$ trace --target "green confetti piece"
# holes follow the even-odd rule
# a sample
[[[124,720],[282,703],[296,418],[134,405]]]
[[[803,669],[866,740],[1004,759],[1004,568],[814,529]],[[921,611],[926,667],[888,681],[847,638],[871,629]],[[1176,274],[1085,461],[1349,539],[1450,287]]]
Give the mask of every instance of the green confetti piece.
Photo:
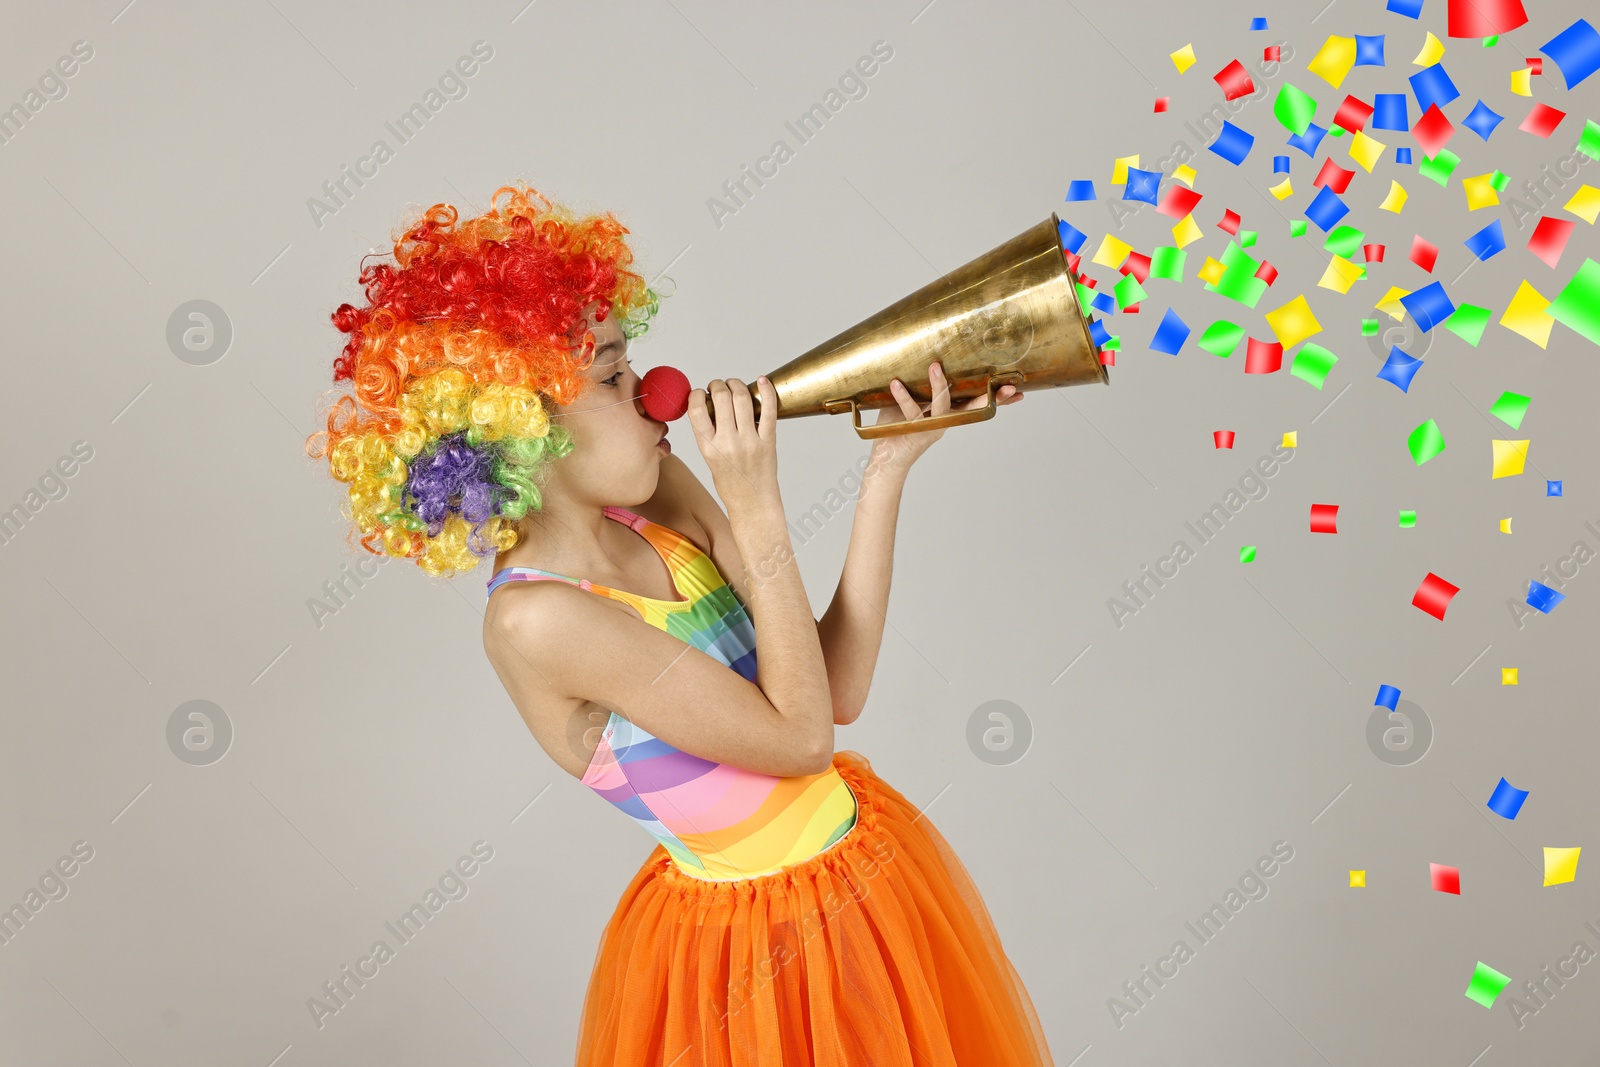
[[[1300,219],[1296,219],[1290,221],[1290,233],[1292,238],[1303,236],[1307,231],[1308,224],[1306,220]]]
[[[1434,458],[1445,450],[1445,443],[1441,432],[1435,420],[1430,419],[1416,428],[1408,437],[1408,446],[1415,464],[1419,466]]]
[[[1243,327],[1225,320],[1218,320],[1208,326],[1198,343],[1201,348],[1221,358],[1229,358],[1245,334]]]
[[[1416,520],[1417,514],[1415,510],[1399,510],[1399,528],[1414,528],[1416,524]]]
[[[1350,260],[1362,247],[1364,232],[1350,225],[1339,225],[1328,234],[1323,246],[1324,250]]]
[[[1442,186],[1446,186],[1449,176],[1460,162],[1460,158],[1447,149],[1442,149],[1437,157],[1423,157],[1418,173]]]
[[[1181,249],[1170,246],[1157,246],[1152,255],[1150,277],[1181,281],[1187,254]]]
[[[1492,1008],[1499,994],[1512,979],[1479,960],[1464,995],[1487,1008]]]
[[[1478,347],[1486,326],[1490,320],[1491,314],[1489,309],[1462,303],[1443,323],[1445,327],[1465,340],[1474,347]]]
[[[1240,563],[1249,563],[1254,561],[1256,557],[1256,546],[1242,546],[1240,549]]]
[[[1506,187],[1509,181],[1509,176],[1497,169],[1490,175],[1490,186],[1496,191],[1503,191]]]
[[[1499,35],[1491,35],[1483,39],[1482,46],[1486,48],[1490,48],[1496,46],[1499,40]]]
[[[1328,130],[1328,136],[1337,138],[1343,136],[1345,132],[1342,127],[1335,125]]]
[[[1490,409],[1490,413],[1515,429],[1520,427],[1528,409],[1531,399],[1530,397],[1505,390]]]
[[[1578,333],[1596,345],[1600,345],[1600,264],[1587,257],[1583,264],[1546,311],[1552,318]]]
[[[1267,288],[1266,282],[1254,276],[1261,265],[1231,240],[1221,259],[1224,266],[1224,273],[1215,285],[1207,283],[1206,290],[1217,293],[1251,308],[1255,307]]]
[[[1576,148],[1590,157],[1600,161],[1600,124],[1593,120],[1587,120],[1580,140]]]
[[[1256,243],[1258,236],[1258,232],[1253,230],[1241,230],[1238,235],[1241,247],[1247,248],[1252,246]]]
[[[1119,310],[1137,303],[1148,296],[1134,275],[1130,274],[1123,277],[1114,287],[1113,291]]]
[[[1361,333],[1363,337],[1368,337],[1375,336],[1380,332],[1381,324],[1379,320],[1375,319],[1364,319],[1361,320]]]
[[[1322,389],[1327,376],[1338,358],[1333,352],[1313,343],[1305,343],[1298,351],[1291,364],[1290,373],[1308,382],[1318,389]]]
[[[1101,346],[1102,350],[1109,351],[1118,351],[1121,347],[1120,335],[1110,335],[1106,343]]]
[[[1092,306],[1092,302],[1094,293],[1091,289],[1080,282],[1075,282],[1075,286],[1081,308],[1086,316],[1093,314],[1094,310]]]
[[[1280,89],[1274,101],[1274,115],[1283,126],[1296,136],[1303,136],[1313,119],[1319,104],[1316,100],[1292,84],[1285,83]]]

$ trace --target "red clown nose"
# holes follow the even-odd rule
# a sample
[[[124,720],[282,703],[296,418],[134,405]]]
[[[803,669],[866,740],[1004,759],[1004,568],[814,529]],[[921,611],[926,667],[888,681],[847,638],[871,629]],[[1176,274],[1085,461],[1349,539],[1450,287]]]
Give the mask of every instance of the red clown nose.
[[[650,369],[641,380],[641,401],[646,412],[653,419],[666,423],[679,419],[686,413],[688,399],[691,389],[687,377],[679,370],[670,366],[657,366]]]

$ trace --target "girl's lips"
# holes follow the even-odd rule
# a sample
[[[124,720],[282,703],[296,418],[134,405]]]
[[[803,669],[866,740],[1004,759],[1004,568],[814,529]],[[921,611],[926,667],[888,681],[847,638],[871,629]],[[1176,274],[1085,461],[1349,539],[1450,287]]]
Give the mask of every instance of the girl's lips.
[[[658,443],[657,447],[660,449],[664,449],[667,453],[671,453],[671,448],[670,443],[667,437],[664,436]]]

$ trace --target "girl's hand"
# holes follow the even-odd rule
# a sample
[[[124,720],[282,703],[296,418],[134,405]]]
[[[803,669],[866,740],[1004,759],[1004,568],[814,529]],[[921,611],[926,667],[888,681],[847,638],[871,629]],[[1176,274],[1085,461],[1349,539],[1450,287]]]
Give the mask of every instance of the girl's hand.
[[[761,416],[757,421],[749,388],[737,378],[710,381],[708,390],[694,389],[689,396],[687,415],[719,495],[730,513],[748,505],[764,505],[778,500],[775,414],[779,405],[775,388],[764,375],[757,380],[757,392],[761,400]],[[714,425],[703,396],[710,395],[715,415]]]
[[[898,402],[898,408],[880,408],[873,426],[944,414],[951,410],[949,387],[940,362],[936,361],[930,365],[930,383],[935,393],[926,413],[898,378],[891,380],[891,390]],[[944,435],[945,429],[932,430],[889,436],[875,440],[871,457],[871,469],[904,474],[920,455]],[[1024,394],[1008,383],[995,393],[997,406],[1013,403],[1023,399]],[[967,400],[956,410],[971,410],[983,406],[987,399],[980,395]]]

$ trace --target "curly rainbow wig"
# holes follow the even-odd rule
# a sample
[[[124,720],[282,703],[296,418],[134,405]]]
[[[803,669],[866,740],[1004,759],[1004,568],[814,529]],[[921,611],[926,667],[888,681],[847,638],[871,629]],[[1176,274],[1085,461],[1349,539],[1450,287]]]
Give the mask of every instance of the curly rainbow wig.
[[[541,506],[540,485],[548,463],[571,453],[572,435],[549,419],[550,404],[568,405],[584,393],[594,352],[593,333],[584,328],[583,308],[597,302],[599,320],[616,313],[626,338],[643,335],[661,297],[629,268],[634,258],[623,237],[630,232],[609,213],[579,218],[521,183],[496,190],[487,212],[457,224],[457,209],[438,203],[406,226],[394,246],[394,262],[363,267],[359,277],[368,305],[341,304],[330,316],[336,328],[351,336],[334,363],[333,381],[352,384],[326,411],[327,429],[308,437],[305,451],[314,458],[326,457],[333,478],[348,484],[350,539],[374,554],[410,558],[431,576],[449,578],[518,543],[514,523]]]

